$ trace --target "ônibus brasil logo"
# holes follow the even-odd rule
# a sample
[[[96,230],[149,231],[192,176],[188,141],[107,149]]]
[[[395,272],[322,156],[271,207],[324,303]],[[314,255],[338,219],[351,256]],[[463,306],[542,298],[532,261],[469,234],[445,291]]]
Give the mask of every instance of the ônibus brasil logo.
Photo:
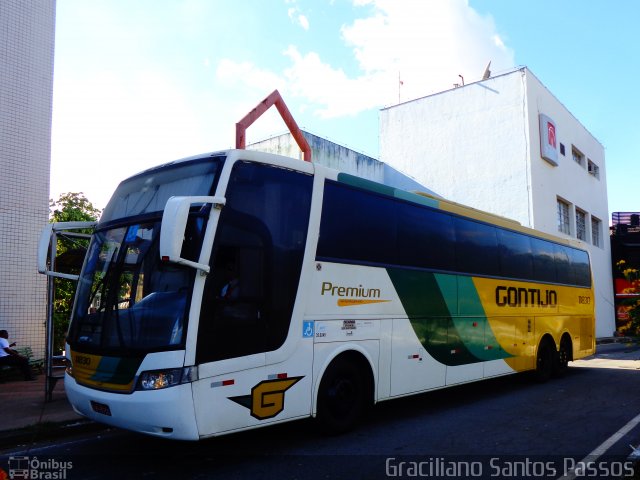
[[[4,470],[0,469],[0,480],[37,480],[41,479],[62,480],[66,480],[68,472],[73,466],[71,461],[62,461],[51,458],[44,460],[37,457],[19,456],[10,456],[8,462],[9,471],[8,476]]]

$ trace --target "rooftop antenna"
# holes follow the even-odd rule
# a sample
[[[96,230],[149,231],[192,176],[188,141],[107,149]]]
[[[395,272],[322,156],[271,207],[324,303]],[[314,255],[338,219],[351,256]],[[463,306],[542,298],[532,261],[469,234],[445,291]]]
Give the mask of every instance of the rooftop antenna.
[[[491,72],[490,68],[491,64],[491,62],[490,60],[486,67],[483,75],[482,80],[486,80],[490,78]]]
[[[465,85],[464,81],[464,77],[463,76],[459,74],[458,76],[461,78],[462,84],[460,85],[464,86]]]

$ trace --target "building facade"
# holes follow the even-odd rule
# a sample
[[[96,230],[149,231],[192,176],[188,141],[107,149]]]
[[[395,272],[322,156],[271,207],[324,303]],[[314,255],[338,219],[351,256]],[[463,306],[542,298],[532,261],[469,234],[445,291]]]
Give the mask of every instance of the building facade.
[[[544,85],[525,67],[508,73],[384,109],[380,112],[380,160],[390,166],[407,173],[445,198],[518,221],[523,225],[543,232],[577,240],[589,251],[592,263],[596,300],[596,337],[612,336],[615,330],[615,320],[612,281],[611,250],[606,222],[608,209],[604,148]]]
[[[18,346],[31,346],[35,355],[42,357],[45,347],[45,330],[47,298],[45,277],[37,273],[36,266],[37,245],[41,229],[48,221],[51,130],[52,112],[55,13],[55,0],[1,0],[0,5],[0,329],[7,329]]]
[[[309,144],[312,154],[312,162],[334,169],[393,187],[411,191],[416,190],[433,194],[434,192],[396,169],[374,158],[305,131],[301,131]],[[251,144],[246,148],[290,157],[302,159],[299,147],[290,133],[285,133]]]

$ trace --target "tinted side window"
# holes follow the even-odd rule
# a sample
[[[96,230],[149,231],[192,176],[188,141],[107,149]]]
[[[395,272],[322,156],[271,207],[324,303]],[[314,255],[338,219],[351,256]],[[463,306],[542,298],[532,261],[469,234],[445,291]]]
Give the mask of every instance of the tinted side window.
[[[591,276],[589,260],[587,252],[575,249],[569,249],[570,259],[574,271],[576,284],[582,286],[591,286]]]
[[[505,230],[498,230],[498,235],[500,258],[500,264],[502,275],[506,277],[525,279],[531,278],[533,274],[533,268],[531,238],[525,235]]]
[[[322,215],[317,253],[318,257],[366,263],[393,264],[397,263],[396,254],[396,202],[392,199],[328,181],[325,186]]]
[[[553,245],[555,252],[555,259],[557,278],[558,283],[569,284],[575,284],[575,277],[573,267],[571,264],[568,253],[569,248],[555,244]]]
[[[456,217],[454,221],[457,244],[457,270],[461,272],[475,274],[496,276],[500,275],[497,238],[495,227]]]
[[[544,240],[535,238],[531,238],[531,241],[533,253],[533,279],[535,280],[554,283],[558,281],[556,273],[555,258],[553,244]]]
[[[246,162],[237,162],[232,172],[226,194],[227,202],[221,213],[211,258],[212,271],[206,281],[199,326],[196,361],[200,363],[273,350],[282,345],[287,335],[299,281],[307,233],[312,185],[312,176],[280,168]]]
[[[419,206],[398,202],[398,264],[450,271],[455,271],[455,240],[453,226],[453,221],[450,215]]]

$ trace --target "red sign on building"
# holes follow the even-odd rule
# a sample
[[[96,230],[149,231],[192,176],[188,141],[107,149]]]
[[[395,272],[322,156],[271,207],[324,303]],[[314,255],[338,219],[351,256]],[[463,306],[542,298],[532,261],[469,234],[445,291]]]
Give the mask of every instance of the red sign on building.
[[[549,145],[553,147],[555,150],[556,146],[556,136],[555,125],[550,122],[547,122],[548,141]]]

